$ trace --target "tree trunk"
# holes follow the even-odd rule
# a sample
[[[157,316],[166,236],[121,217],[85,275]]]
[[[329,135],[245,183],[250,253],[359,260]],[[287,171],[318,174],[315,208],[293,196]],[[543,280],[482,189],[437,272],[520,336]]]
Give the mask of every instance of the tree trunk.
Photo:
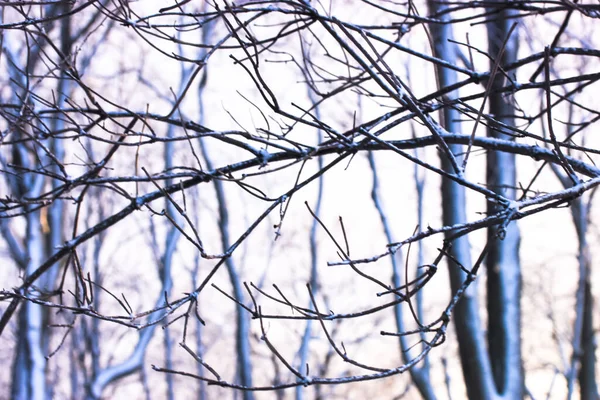
[[[479,304],[476,291],[476,285],[472,285],[457,305],[453,314],[459,349],[461,363],[465,385],[470,399],[492,399],[496,395],[491,377],[490,364],[486,352],[485,342],[481,327],[479,312]],[[465,188],[457,183],[447,178],[442,178],[442,193],[443,225],[447,226],[466,222],[466,197]],[[455,63],[457,59],[455,45],[449,42],[452,37],[452,29],[450,25],[432,23],[429,25],[433,42],[435,56],[451,63]],[[463,236],[453,241],[449,254],[467,268],[471,267],[470,245],[467,237]],[[460,115],[456,110],[450,107],[445,107],[443,114],[443,127],[450,132],[461,132]],[[467,277],[455,262],[448,258],[451,288],[454,293],[461,286]],[[452,70],[437,65],[436,70],[439,86],[444,87],[454,84],[457,80],[456,72]],[[445,8],[441,3],[429,0],[428,4],[431,15],[437,13]],[[455,172],[447,156],[441,155],[442,168],[449,173]],[[458,160],[464,150],[462,146],[450,145],[450,149]],[[454,232],[446,232],[446,238],[451,237]]]
[[[506,232],[500,232],[494,227],[488,229],[487,285],[488,335],[488,348],[495,385],[499,394],[510,399],[519,399],[523,397],[524,378],[522,369],[520,336],[521,328],[521,310],[520,306],[521,284],[521,274],[519,254],[520,234],[517,224],[513,222],[506,227]],[[515,155],[497,151],[488,151],[486,176],[489,188],[509,199],[516,200],[516,174]],[[489,53],[492,57],[491,70],[498,56],[500,66],[517,60],[518,38],[516,31],[508,39],[501,55],[502,44],[510,33],[512,22],[508,13],[502,12],[494,21],[488,24]],[[489,99],[489,113],[493,119],[509,126],[514,126],[514,107],[500,94],[492,93],[497,88],[503,86],[505,79],[499,72],[492,83]],[[490,137],[512,140],[511,136],[502,133],[498,126],[490,123],[488,133]],[[497,212],[498,203],[488,202],[488,214]]]

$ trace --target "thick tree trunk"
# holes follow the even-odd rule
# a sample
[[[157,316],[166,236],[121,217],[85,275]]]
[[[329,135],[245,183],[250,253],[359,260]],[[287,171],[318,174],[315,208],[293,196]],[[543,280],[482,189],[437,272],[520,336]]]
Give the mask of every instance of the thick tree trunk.
[[[29,302],[25,302],[21,309],[18,328],[18,341],[17,350],[13,366],[12,398],[19,400],[44,400],[49,398],[47,384],[45,375],[46,371],[46,359],[43,350],[44,330],[42,306]],[[29,257],[25,274],[30,275],[41,263],[43,255],[43,238],[39,221],[40,213],[36,211],[27,215],[26,252]]]
[[[519,254],[520,236],[518,226],[513,222],[506,227],[506,231],[501,233],[495,228],[488,229],[488,246],[489,252],[486,260],[487,274],[488,342],[488,347],[495,384],[499,394],[510,399],[519,399],[523,397],[524,380],[522,367],[520,338],[521,328],[521,310],[520,306],[521,286],[521,274]],[[515,199],[517,186],[515,158],[513,154],[489,150],[487,162],[487,182],[489,188],[509,199]],[[488,24],[489,53],[492,57],[491,70],[495,62],[504,65],[517,60],[518,34],[513,31],[502,52],[502,45],[510,33],[512,22],[507,13],[501,13],[494,21]],[[504,96],[493,93],[494,89],[504,85],[505,77],[498,72],[491,86],[492,93],[489,97],[489,113],[496,120],[509,126],[514,126],[514,108]],[[498,127],[490,123],[488,133],[490,137],[512,140],[511,136],[502,133]],[[497,212],[498,203],[488,202],[488,214]]]
[[[596,349],[595,334],[593,326],[593,307],[594,303],[591,288],[591,283],[588,275],[585,284],[584,296],[583,319],[583,325],[581,343],[581,368],[579,372],[579,382],[582,400],[596,400],[600,399],[598,392],[598,388],[596,380]]]
[[[582,197],[574,201],[571,210],[579,241],[578,250],[579,276],[578,288],[576,294],[576,315],[573,332],[573,350],[570,375],[568,381],[569,397],[574,391],[575,378],[579,379],[580,395],[582,400],[599,400],[596,378],[596,352],[595,334],[593,324],[593,314],[594,300],[591,285],[591,256],[587,238],[589,212],[590,202],[586,203]],[[564,186],[570,185],[571,181],[564,175],[561,180]],[[555,173],[559,172],[555,167]]]
[[[456,307],[453,316],[459,347],[459,351],[465,385],[470,399],[493,399],[496,394],[491,376],[490,365],[486,352],[485,340],[482,332],[476,286],[472,285]],[[447,226],[466,222],[466,197],[465,188],[452,180],[443,177],[442,182],[442,194],[443,224]],[[452,38],[452,29],[450,25],[440,24],[429,24],[434,47],[434,55],[439,58],[452,63],[456,63],[457,58],[453,44],[448,41]],[[467,268],[471,267],[470,245],[467,237],[463,236],[453,241],[450,251],[451,256]],[[450,107],[445,107],[443,114],[443,127],[450,132],[461,132],[460,115],[457,111]],[[461,286],[467,277],[465,273],[452,261],[448,259],[451,286],[453,293]],[[444,87],[454,84],[457,80],[456,72],[438,65],[436,69],[439,86]],[[430,14],[434,14],[445,8],[438,2],[431,0],[428,3]],[[442,154],[441,159],[442,168],[446,171],[451,173],[455,172],[449,159]],[[456,157],[464,151],[462,146],[450,145],[450,149]],[[453,233],[449,231],[445,237],[451,237]]]

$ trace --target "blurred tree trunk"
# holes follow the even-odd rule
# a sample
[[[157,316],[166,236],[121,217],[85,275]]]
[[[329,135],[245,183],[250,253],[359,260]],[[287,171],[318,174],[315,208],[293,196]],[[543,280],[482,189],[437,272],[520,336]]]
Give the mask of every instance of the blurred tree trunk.
[[[500,232],[494,227],[488,229],[488,253],[486,261],[487,273],[488,348],[495,385],[499,394],[510,399],[519,399],[523,397],[524,379],[521,358],[521,309],[520,305],[521,287],[521,272],[519,255],[520,235],[517,224],[513,222],[507,226],[505,232]],[[491,71],[496,62],[501,66],[517,60],[518,38],[516,31],[511,33],[512,20],[509,12],[502,12],[487,26]],[[516,199],[516,174],[515,155],[497,151],[488,151],[486,172],[488,188],[511,200]],[[492,118],[508,126],[514,126],[514,107],[510,102],[510,98],[499,94],[494,94],[495,89],[503,86],[506,82],[505,76],[499,71],[491,84],[491,93],[489,97],[489,113]],[[500,128],[491,121],[488,130],[488,136],[508,140],[515,140],[512,136],[502,133]],[[488,214],[497,212],[499,205],[495,202],[488,202]]]
[[[373,184],[371,193],[371,197],[379,215],[387,242],[392,243],[394,239],[387,215],[383,205],[380,190],[379,176],[373,152],[368,152],[368,159],[372,174]],[[409,369],[410,376],[422,397],[427,400],[433,400],[437,399],[434,389],[430,379],[430,364],[427,356],[423,361],[421,365],[417,366],[416,365]],[[394,288],[399,288],[407,283],[403,277],[403,253],[399,250],[389,256],[392,266],[392,284]],[[403,302],[395,305],[394,310],[395,323],[397,332],[405,332],[408,330],[405,323],[403,308],[407,304]],[[412,359],[411,354],[411,346],[409,342],[409,336],[399,336],[399,344],[401,356],[404,363],[408,363]],[[422,209],[420,200],[422,199],[422,190],[419,190],[419,182],[416,172],[415,176],[417,183],[417,188],[419,199],[419,221],[422,214]],[[421,310],[420,298],[410,300],[415,303],[416,310]],[[419,251],[420,259],[422,259],[421,248]],[[417,316],[421,319],[422,315],[420,311]],[[424,341],[425,339],[423,335],[419,338]]]
[[[239,380],[240,384],[246,387],[252,387],[252,370],[250,336],[250,323],[249,316],[245,310],[241,307],[236,305],[235,311],[236,317],[236,340],[237,370],[236,374]],[[229,212],[223,182],[219,179],[213,179],[212,181],[216,194],[218,209],[219,220],[218,221],[222,247],[224,252],[228,250],[232,244],[229,232]],[[241,303],[245,303],[245,299],[242,282],[238,269],[232,257],[228,256],[225,263],[233,290],[233,297]],[[206,144],[202,138],[200,138],[200,143],[202,155],[205,161],[207,169],[211,170],[214,168]],[[253,400],[254,396],[253,392],[248,390],[243,390],[242,394],[243,400]],[[203,123],[202,118],[199,123]]]
[[[476,291],[476,284],[471,286],[457,305],[453,315],[459,348],[460,359],[466,388],[470,399],[492,399],[496,395],[491,377],[490,363],[486,353],[485,339],[482,332],[479,311],[479,304]],[[443,225],[453,225],[466,222],[466,197],[465,188],[459,184],[447,178],[442,178],[442,193]],[[452,25],[430,23],[429,27],[434,49],[434,55],[455,65],[457,58],[455,45],[448,41],[452,38]],[[470,245],[467,236],[463,236],[453,241],[449,254],[467,268],[471,267]],[[444,128],[451,132],[461,132],[460,115],[456,110],[450,107],[445,107],[442,120]],[[452,260],[448,258],[450,280],[452,292],[456,292],[468,276]],[[457,80],[456,71],[436,65],[436,70],[439,87],[445,87],[454,84]],[[430,14],[435,14],[446,8],[442,4],[433,0],[428,0]],[[450,173],[455,173],[450,160],[442,153],[441,158],[442,169]],[[463,146],[455,145],[448,145],[456,158],[460,160],[459,154],[464,152]],[[446,232],[446,238],[453,237],[453,232]],[[439,19],[443,22],[445,16]]]
[[[18,339],[16,355],[12,368],[13,374],[11,396],[15,399],[47,399],[52,397],[52,388],[46,379],[48,346],[50,333],[47,327],[50,322],[51,312],[33,303],[28,302],[22,305],[18,322]],[[53,251],[64,242],[63,229],[63,200],[57,199],[46,209],[38,210],[35,204],[27,206],[26,229],[23,249],[25,265],[21,265],[26,276],[32,274]],[[17,66],[17,53],[9,64],[15,71],[11,74],[18,83],[12,87],[16,103],[22,102],[24,112],[19,123],[20,136],[24,138],[28,137],[28,125],[37,123],[27,118],[29,107],[35,107],[31,92],[29,77],[35,74],[35,66],[40,59],[38,53],[28,49],[28,65],[20,70]],[[71,30],[71,18],[67,17],[60,19],[60,50],[65,59],[58,60],[59,74],[56,90],[55,105],[57,109],[63,109],[72,86],[66,70],[71,54],[72,43]],[[18,167],[36,171],[46,156],[38,145],[28,146],[25,139],[23,144],[16,145],[13,150],[12,162]],[[36,198],[45,190],[46,179],[41,174],[30,177],[25,173],[13,179],[11,191],[21,197]],[[47,139],[39,138],[40,142],[51,148],[54,158],[47,168],[54,173],[61,176],[62,163],[64,156],[63,141],[53,138]],[[41,278],[38,288],[49,295],[54,289],[60,265],[58,262]],[[68,2],[47,7],[50,13],[67,13],[71,6]],[[64,125],[63,119],[59,116],[52,120],[51,132],[60,131]],[[53,181],[53,189],[58,185],[59,181]],[[27,77],[22,75],[22,71],[27,71]],[[5,235],[12,235],[7,228]],[[32,136],[39,136],[33,132]]]
[[[596,349],[595,334],[593,326],[593,319],[594,301],[591,284],[591,256],[587,236],[590,216],[591,202],[595,193],[593,192],[586,201],[584,196],[573,200],[570,209],[578,240],[578,259],[579,273],[577,289],[575,296],[575,318],[573,324],[573,335],[571,343],[572,350],[571,361],[566,373],[567,385],[567,398],[571,399],[575,389],[575,381],[579,380],[580,396],[582,400],[596,400],[600,398],[596,379]],[[571,187],[573,182],[557,165],[551,164],[550,167],[565,188]],[[572,138],[574,124],[570,123],[567,126],[567,136]],[[573,108],[571,104],[569,116],[571,122],[573,114]]]
[[[246,311],[236,305],[235,309],[236,317],[236,328],[235,337],[237,359],[236,374],[240,384],[246,387],[253,387],[250,336],[250,319]],[[229,210],[223,181],[219,179],[213,179],[212,181],[216,196],[219,217],[218,222],[222,248],[225,253],[232,245],[229,230]],[[245,303],[245,299],[243,285],[239,270],[231,256],[225,260],[225,264],[233,290],[233,297],[241,303]],[[204,102],[204,91],[206,87],[208,68],[204,66],[198,88],[198,102],[199,108],[198,123],[202,125],[205,123]],[[209,171],[214,168],[211,155],[204,138],[200,137],[199,141],[202,157],[206,163],[206,167]],[[208,43],[214,28],[214,23],[207,23],[201,31],[202,43]],[[254,400],[254,393],[247,389],[241,392],[243,400]],[[201,59],[207,54],[204,48],[199,55]]]
[[[582,336],[582,344],[581,349],[582,355],[581,364],[581,368],[578,375],[582,400],[596,400],[600,399],[596,378],[596,350],[597,346],[595,340],[595,334],[593,326],[593,307],[594,305],[590,279],[591,266],[588,262],[586,270],[587,271],[585,284],[584,299],[584,309]]]
[[[41,400],[50,398],[46,380],[46,361],[43,349],[43,342],[46,335],[43,320],[43,310],[41,306],[27,301],[22,307],[18,321],[18,339],[16,355],[12,368],[13,373],[11,397],[16,400]],[[28,260],[25,271],[26,275],[31,274],[41,263],[43,259],[43,236],[41,231],[40,216],[39,210],[27,214],[26,240],[26,253]],[[26,194],[34,196],[40,192],[41,185],[34,185]]]
[[[576,310],[580,314],[576,319],[581,318],[580,337],[573,341],[580,345],[573,349],[573,358],[575,362],[579,360],[580,365],[578,375],[581,396],[581,400],[595,400],[599,399],[596,378],[596,352],[595,334],[593,326],[593,312],[594,302],[591,285],[591,256],[586,236],[587,232],[590,203],[586,205],[581,198],[574,201],[571,211],[579,240],[578,257],[580,274]],[[574,329],[574,334],[579,334],[578,329]],[[577,371],[573,370],[573,374]]]
[[[165,245],[164,251],[159,260],[159,273],[162,283],[165,296],[170,297],[173,281],[172,277],[173,259],[177,248],[177,244],[181,235],[179,231],[175,226],[171,226],[164,238]],[[170,326],[163,327],[164,335],[163,339],[165,356],[165,364],[167,368],[173,369],[173,346],[171,337]],[[165,145],[164,156],[165,168],[166,172],[174,168],[173,161],[175,154],[175,142],[169,141]],[[180,224],[182,219],[173,203],[169,199],[165,199],[165,209],[170,217]],[[172,374],[166,374],[165,378],[167,386],[167,400],[173,400],[175,397],[174,378]],[[171,138],[175,136],[175,129],[170,125],[167,132],[167,137]],[[168,178],[164,183],[168,186],[174,183],[173,178]]]
[[[318,184],[317,195],[313,211],[316,218],[313,219],[309,234],[310,252],[310,275],[309,280],[311,289],[315,298],[319,292],[318,259],[319,243],[317,239],[318,218],[320,217],[323,197],[324,185],[324,178],[321,174],[317,179]],[[312,327],[312,319],[307,319],[298,354],[299,361],[298,366],[298,370],[302,373],[306,373],[309,359],[310,349],[310,342],[313,336]],[[314,108],[314,114],[317,119],[321,118],[320,108],[311,90],[310,86],[307,86],[307,93]],[[297,386],[295,390],[295,400],[303,400],[306,389],[302,386]],[[319,170],[323,168],[324,162],[322,157],[318,157],[317,162]],[[317,132],[317,143],[322,143],[322,133],[319,129]]]

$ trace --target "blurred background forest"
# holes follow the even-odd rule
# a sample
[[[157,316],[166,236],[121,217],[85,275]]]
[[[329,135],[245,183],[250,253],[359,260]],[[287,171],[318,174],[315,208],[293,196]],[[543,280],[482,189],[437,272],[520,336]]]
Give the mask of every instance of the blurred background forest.
[[[598,399],[598,275],[599,211],[592,201],[600,179],[598,136],[600,60],[600,3],[591,1],[412,1],[370,0],[290,1],[17,0],[0,2],[0,366],[0,398],[21,399],[468,399]]]

